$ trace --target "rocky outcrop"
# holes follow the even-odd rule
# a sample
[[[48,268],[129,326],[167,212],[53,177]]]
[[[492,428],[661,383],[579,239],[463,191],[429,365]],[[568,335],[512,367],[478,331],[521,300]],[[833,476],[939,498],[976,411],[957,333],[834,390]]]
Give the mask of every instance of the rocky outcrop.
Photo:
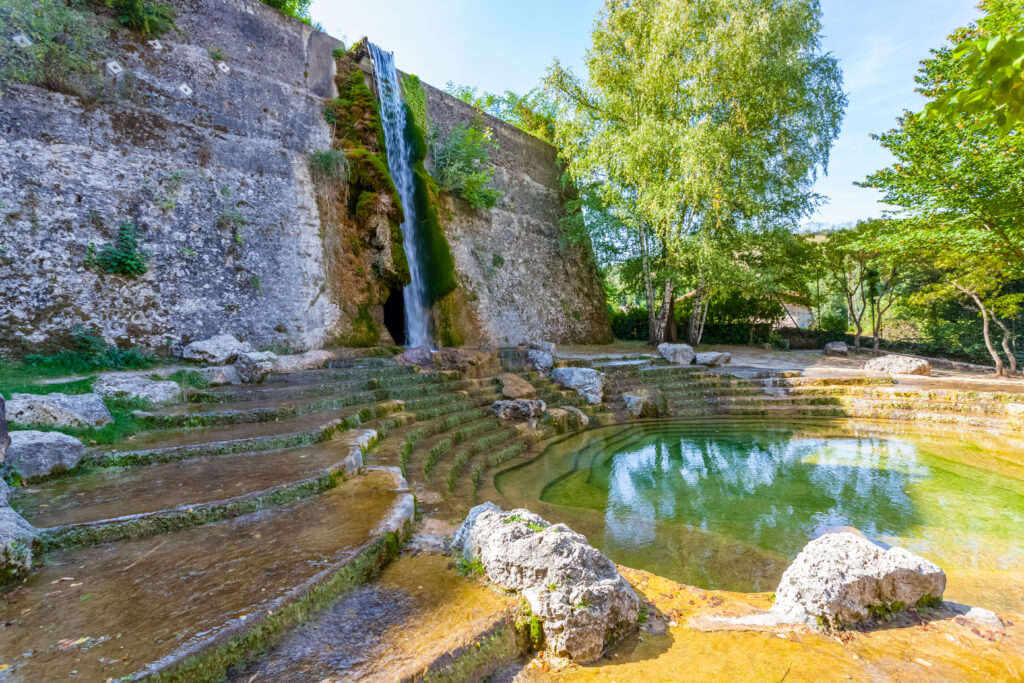
[[[845,357],[849,355],[849,348],[845,342],[839,341],[836,341],[825,344],[824,351],[825,356]]]
[[[542,621],[547,651],[557,656],[568,656],[580,662],[588,662],[600,657],[606,645],[613,643],[636,628],[639,614],[640,600],[613,563],[590,545],[584,537],[563,524],[552,525],[524,508],[505,513],[491,502],[472,509],[454,537],[452,546],[467,558],[479,560],[489,580],[504,589],[519,591],[536,617]]]
[[[70,395],[59,393],[53,393],[45,395],[23,394],[12,394],[11,400],[7,404],[7,419],[13,424],[30,426],[34,425],[76,428],[100,427],[113,421],[113,417],[100,396],[94,393],[77,395]]]
[[[696,357],[696,353],[692,347],[686,344],[678,344],[662,343],[657,347],[660,354],[667,360],[672,363],[684,365],[688,365],[693,363]]]
[[[109,373],[98,376],[93,385],[93,391],[102,396],[112,398],[133,398],[146,400],[155,405],[162,405],[179,401],[182,397],[181,389],[176,382],[154,380],[135,374]]]
[[[660,391],[656,389],[645,388],[634,391],[630,393],[623,394],[622,398],[627,410],[633,418],[648,417],[657,417],[665,412],[665,401]]]
[[[268,373],[272,372],[278,358],[273,352],[252,352],[250,353],[242,353],[237,356],[234,366],[242,382],[253,383],[261,381]]]
[[[433,362],[436,369],[457,372],[464,377],[477,379],[492,376],[501,370],[497,349],[462,347],[442,347],[433,354]]]
[[[694,363],[709,367],[715,367],[727,364],[731,361],[731,354],[727,352],[702,352],[696,354]]]
[[[3,396],[0,396],[0,463],[3,463],[6,453],[11,442],[10,438],[8,434],[8,429],[6,415],[6,405]]]
[[[862,366],[864,370],[894,374],[930,376],[931,365],[928,361],[917,357],[892,354],[888,354],[871,359]]]
[[[73,437],[59,432],[26,430],[11,432],[11,443],[4,465],[21,474],[26,479],[42,476],[74,468],[79,462],[86,451],[82,442]]]
[[[566,367],[552,368],[550,378],[561,386],[573,389],[587,400],[591,404],[597,404],[602,403],[605,378],[604,374],[592,368]]]
[[[520,363],[528,369],[543,373],[549,372],[553,366],[554,362],[553,355],[556,347],[554,343],[546,342],[533,342],[526,344],[520,344],[517,348],[517,356]]]
[[[254,348],[248,343],[237,340],[232,334],[222,334],[207,339],[190,343],[183,349],[182,356],[184,360],[218,365],[228,363],[235,359],[239,354],[253,352]]]
[[[503,373],[498,378],[502,386],[502,394],[505,398],[512,399],[527,399],[535,397],[536,393],[536,389],[529,382],[522,378],[511,373]]]
[[[195,371],[202,376],[213,386],[233,384],[240,384],[241,380],[236,369],[232,366],[210,366],[212,367],[200,368]]]
[[[409,366],[413,365],[429,369],[433,369],[433,356],[429,346],[423,345],[422,346],[410,347],[406,349],[400,354],[395,359],[398,364]]]
[[[776,593],[776,601],[771,612],[779,621],[840,628],[865,620],[872,616],[891,613],[919,604],[941,600],[946,584],[946,576],[940,568],[926,559],[901,548],[886,548],[874,543],[859,533],[843,531],[826,534],[808,543],[784,573]]]
[[[492,405],[492,409],[495,415],[501,419],[506,420],[525,420],[534,421],[543,416],[546,411],[546,406],[545,402],[540,400],[520,399],[502,400],[497,401]]]
[[[14,510],[7,506],[0,506],[0,586],[11,584],[24,578],[31,568],[32,562],[31,541],[36,530]]]
[[[334,357],[331,352],[324,350],[312,350],[302,354],[278,356],[273,365],[273,372],[281,373],[296,372],[324,367]]]

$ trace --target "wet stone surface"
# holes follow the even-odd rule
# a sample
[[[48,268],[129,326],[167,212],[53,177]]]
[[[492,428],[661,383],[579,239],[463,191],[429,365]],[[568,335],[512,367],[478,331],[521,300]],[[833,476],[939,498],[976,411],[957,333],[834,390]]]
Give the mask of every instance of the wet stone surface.
[[[52,481],[31,488],[38,493],[20,492],[16,503],[24,516],[40,528],[97,521],[170,509],[177,506],[227,500],[280,485],[318,476],[348,456],[350,448],[349,439],[342,435],[336,439],[305,447],[272,452],[204,457],[145,467],[113,468],[96,469],[84,475]]]
[[[4,622],[0,639],[0,663],[10,667],[0,674],[0,680],[35,681],[66,679],[97,682],[128,675],[224,629],[233,620],[245,619],[288,591],[331,566],[352,557],[396,499],[392,474],[373,470],[312,499],[286,508],[274,508],[218,523],[149,538],[54,553],[23,584],[3,597],[0,613]]]

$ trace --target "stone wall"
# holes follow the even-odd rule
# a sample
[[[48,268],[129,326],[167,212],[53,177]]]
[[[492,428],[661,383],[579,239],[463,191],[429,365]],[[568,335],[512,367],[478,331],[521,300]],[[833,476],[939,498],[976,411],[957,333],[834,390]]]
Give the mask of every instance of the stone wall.
[[[566,215],[556,151],[551,145],[500,120],[487,116],[485,121],[493,131],[497,149],[493,157],[495,165],[494,185],[503,191],[503,197],[494,209],[484,212],[455,197],[445,197],[441,216],[453,253],[463,297],[475,313],[481,341],[502,345],[542,339],[559,343],[602,343],[612,341],[609,319],[591,250],[583,245],[560,245],[560,220]],[[479,114],[473,107],[425,83],[429,119],[443,133]]]
[[[110,341],[174,350],[197,338],[227,331],[260,347],[288,347],[301,350],[343,339],[355,316],[344,288],[335,286],[344,248],[322,221],[307,164],[308,152],[329,147],[331,135],[322,113],[325,97],[333,96],[336,41],[253,0],[174,0],[182,33],[165,34],[158,47],[125,30],[117,30],[110,55],[123,69],[117,76],[105,68],[103,92],[89,101],[32,87],[0,82],[0,349],[17,350],[59,347],[74,324],[94,325]],[[500,146],[498,180],[509,201],[486,216],[450,199],[448,230],[462,283],[460,318],[477,318],[475,340],[500,344],[528,337],[578,341],[608,337],[600,289],[586,255],[557,247],[557,218],[562,214],[552,148],[500,122],[492,121]],[[120,224],[133,222],[149,258],[149,272],[136,280],[86,267],[89,253],[115,241]],[[428,87],[431,113],[443,126],[473,115],[466,106]],[[359,268],[352,277],[373,280],[372,269]],[[368,313],[379,323],[383,315],[378,305]]]

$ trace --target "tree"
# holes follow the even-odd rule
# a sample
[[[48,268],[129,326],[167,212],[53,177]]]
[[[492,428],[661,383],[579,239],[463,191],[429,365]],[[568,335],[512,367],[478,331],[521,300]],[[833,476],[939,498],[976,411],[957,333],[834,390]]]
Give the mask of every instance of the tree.
[[[649,307],[653,307],[654,273],[661,260],[669,273],[663,280],[661,311],[651,328],[651,342],[663,339],[676,281],[671,271],[690,271],[696,294],[691,330],[698,328],[714,277],[713,264],[730,261],[731,255],[715,248],[737,230],[778,225],[805,213],[817,199],[810,189],[816,169],[826,167],[831,141],[836,137],[845,103],[837,61],[819,50],[820,9],[817,0],[607,0],[595,26],[586,60],[587,78],[583,80],[554,62],[545,82],[557,106],[555,138],[574,180],[599,184],[602,199],[640,242],[645,264],[643,274]]]
[[[860,341],[863,334],[863,318],[867,305],[867,299],[864,295],[864,291],[868,268],[868,253],[857,244],[857,234],[855,230],[842,230],[830,234],[822,245],[822,254],[826,269],[834,286],[842,295],[846,303],[848,318],[855,326],[855,349],[860,351]]]
[[[894,164],[869,176],[864,185],[882,190],[885,202],[896,207],[889,215],[905,219],[918,239],[941,240],[961,253],[979,255],[994,249],[1005,259],[1024,263],[1024,155],[1020,150],[1024,125],[1019,122],[1007,131],[986,123],[996,110],[986,109],[972,113],[962,112],[956,117],[922,116],[907,112],[898,121],[898,127],[876,138],[897,158]],[[975,81],[969,62],[955,57],[956,49],[946,48],[933,51],[933,57],[923,61],[917,80],[918,91],[940,104]],[[985,13],[976,26],[960,29],[949,37],[954,46],[1019,30],[1024,24],[1024,10],[1018,1],[988,0],[980,4]]]

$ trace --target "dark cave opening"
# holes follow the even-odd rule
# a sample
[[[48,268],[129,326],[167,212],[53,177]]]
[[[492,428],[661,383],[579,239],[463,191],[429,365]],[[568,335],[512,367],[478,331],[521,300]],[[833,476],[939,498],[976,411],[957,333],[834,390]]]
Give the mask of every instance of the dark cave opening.
[[[401,345],[405,344],[406,336],[405,321],[403,288],[394,288],[383,306],[383,312],[384,324],[396,344]]]

